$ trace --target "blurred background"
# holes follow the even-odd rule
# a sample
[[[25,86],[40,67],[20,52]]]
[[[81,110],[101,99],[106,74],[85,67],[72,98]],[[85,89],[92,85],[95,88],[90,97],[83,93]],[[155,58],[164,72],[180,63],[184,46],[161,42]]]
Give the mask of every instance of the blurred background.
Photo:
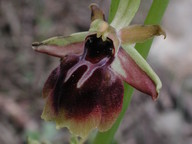
[[[61,35],[68,35],[75,32],[88,30],[90,22],[90,12],[88,5],[92,2],[98,3],[105,12],[107,17],[110,3],[110,0],[100,0],[96,1],[84,0],[81,1],[77,0],[21,0],[17,1],[9,0],[0,0],[0,144],[24,144],[27,136],[44,142],[48,141],[55,144],[68,144],[70,137],[68,129],[56,130],[54,123],[48,122],[44,122],[40,117],[44,104],[41,94],[42,87],[49,73],[59,64],[59,59],[34,52],[31,48],[32,41],[41,41],[50,37]],[[155,70],[163,82],[163,87],[158,100],[154,103],[149,96],[145,96],[141,92],[135,91],[131,104],[115,137],[118,144],[192,144],[192,45],[192,8],[192,1],[188,0],[171,0],[161,24],[167,34],[167,38],[159,37],[155,39],[148,58],[149,63]],[[152,0],[141,0],[141,5],[137,14],[131,24],[143,24]]]

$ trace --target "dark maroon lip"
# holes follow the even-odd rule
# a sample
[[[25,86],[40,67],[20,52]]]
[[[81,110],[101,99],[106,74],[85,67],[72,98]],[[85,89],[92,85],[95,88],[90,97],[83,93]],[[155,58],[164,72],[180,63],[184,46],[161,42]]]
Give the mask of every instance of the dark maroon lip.
[[[71,118],[82,119],[88,116],[96,106],[102,111],[107,111],[109,116],[114,110],[119,112],[121,108],[122,104],[123,90],[123,85],[121,80],[107,67],[103,65],[94,70],[88,78],[81,87],[77,87],[78,83],[84,75],[89,75],[85,74],[88,68],[84,65],[78,65],[77,69],[71,74],[69,78],[65,81],[68,72],[72,68],[79,63],[78,57],[74,57],[68,56],[66,61],[62,62],[59,67],[54,70],[48,79],[45,85],[44,89],[47,89],[46,85],[50,85],[51,90],[48,95],[51,97],[52,107],[56,115],[59,114],[59,110],[65,109],[66,113],[66,117],[70,119]],[[117,108],[113,110],[115,104]]]
[[[103,41],[102,38],[97,38],[96,35],[92,35],[86,38],[84,47],[84,51],[82,55],[73,55],[75,54],[65,56],[61,61],[60,66],[55,69],[51,74],[45,84],[43,92],[44,93],[44,97],[48,97],[47,101],[52,104],[49,107],[55,117],[60,117],[61,110],[65,112],[65,120],[74,120],[82,123],[86,118],[91,120],[94,115],[99,120],[98,127],[100,124],[100,130],[104,129],[111,127],[115,121],[122,107],[123,95],[124,92],[123,83],[120,77],[118,76],[111,70],[110,65],[114,59],[114,49],[112,41],[109,38],[107,41]]]

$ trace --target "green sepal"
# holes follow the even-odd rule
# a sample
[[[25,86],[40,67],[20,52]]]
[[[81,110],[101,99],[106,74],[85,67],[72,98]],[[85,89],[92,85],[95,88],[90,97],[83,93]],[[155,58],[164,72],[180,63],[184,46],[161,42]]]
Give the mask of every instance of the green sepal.
[[[138,9],[140,4],[140,0],[121,0],[119,3],[119,5],[115,16],[111,24],[112,26],[116,28],[116,30],[119,30],[124,27],[129,25],[136,13]]]
[[[86,37],[88,34],[88,32],[78,32],[80,33],[76,33],[69,35],[71,36],[58,36],[50,38],[39,43],[38,42],[34,42],[32,45],[38,44],[43,45],[53,45],[60,46],[64,46],[74,43],[76,43],[84,41]]]

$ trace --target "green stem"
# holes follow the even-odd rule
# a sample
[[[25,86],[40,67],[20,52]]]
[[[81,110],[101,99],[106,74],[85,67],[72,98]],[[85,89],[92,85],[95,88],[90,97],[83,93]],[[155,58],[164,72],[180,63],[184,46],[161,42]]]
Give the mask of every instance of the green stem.
[[[120,0],[111,0],[111,4],[109,12],[109,16],[108,21],[110,24],[112,21],[113,20],[118,8]]]
[[[121,112],[117,120],[111,129],[106,132],[100,133],[102,132],[98,132],[94,140],[93,144],[111,144],[113,140],[115,134],[123,118],[128,107],[130,103],[133,91],[133,88],[125,84],[124,88],[125,90],[124,96],[123,107]],[[159,24],[163,16],[169,2],[169,0],[154,0],[152,4],[147,17],[145,21],[145,24]],[[149,40],[144,43],[140,44],[136,44],[135,48],[136,48],[141,55],[145,58],[147,57],[149,51],[153,40]]]

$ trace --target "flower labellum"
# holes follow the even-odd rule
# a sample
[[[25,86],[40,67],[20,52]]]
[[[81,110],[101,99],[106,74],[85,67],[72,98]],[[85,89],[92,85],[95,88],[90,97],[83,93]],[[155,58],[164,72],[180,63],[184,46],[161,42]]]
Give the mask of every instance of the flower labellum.
[[[110,25],[105,21],[103,12],[95,3],[90,6],[92,12],[91,17],[92,21],[88,32],[75,33],[67,37],[54,37],[42,42],[36,42],[32,44],[33,49],[38,52],[43,53],[60,58],[60,65],[52,71],[52,72],[45,83],[43,90],[43,97],[46,98],[46,102],[42,116],[43,119],[50,121],[55,121],[57,128],[67,127],[73,134],[83,137],[86,137],[93,129],[98,128],[99,131],[106,131],[111,128],[121,111],[124,91],[123,82],[125,82],[137,89],[151,96],[153,100],[157,99],[161,83],[158,77],[147,63],[137,51],[132,47],[129,44],[141,42],[154,36],[165,34],[159,25],[151,25],[145,26],[137,25],[124,27],[118,30],[114,27]]]

